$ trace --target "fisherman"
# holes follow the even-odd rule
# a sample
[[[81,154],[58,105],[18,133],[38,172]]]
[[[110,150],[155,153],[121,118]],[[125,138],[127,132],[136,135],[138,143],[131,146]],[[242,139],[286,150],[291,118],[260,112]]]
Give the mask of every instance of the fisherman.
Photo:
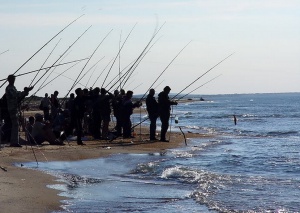
[[[92,122],[93,126],[92,130],[92,134],[95,140],[100,139],[101,139],[101,130],[100,132],[101,125],[101,121],[100,106],[100,89],[101,88],[97,87],[93,90],[93,98],[92,115]]]
[[[133,136],[131,134],[131,128],[132,124],[130,118],[131,114],[133,113],[133,109],[142,105],[142,103],[138,101],[138,102],[133,103],[131,99],[133,95],[133,92],[129,90],[130,91],[127,91],[126,95],[123,100],[122,105],[121,114],[122,112],[123,130],[123,138],[133,138]]]
[[[6,88],[6,93],[7,105],[8,113],[10,117],[12,127],[11,129],[10,146],[13,147],[22,147],[19,143],[19,128],[18,119],[19,107],[20,103],[29,93],[33,88],[34,87],[25,87],[23,92],[18,91],[14,85],[15,81],[15,76],[13,75],[9,75],[7,79],[9,83],[9,84]]]
[[[170,110],[171,110],[170,106],[173,105],[177,105],[178,103],[174,101],[169,100],[169,98],[168,94],[170,93],[171,89],[169,86],[166,86],[163,90],[163,91],[159,93],[158,98],[159,113],[161,122],[161,134],[160,141],[164,142],[168,142],[170,141],[166,140],[166,134],[169,127]]]
[[[75,90],[76,96],[74,100],[74,108],[72,111],[72,117],[73,117],[76,130],[77,134],[77,144],[80,145],[85,145],[82,141],[81,137],[83,132],[82,123],[84,117],[85,109],[84,99],[83,95],[83,91],[80,87]]]
[[[56,139],[55,135],[52,130],[51,127],[51,125],[49,121],[43,121],[43,115],[42,115],[38,113],[36,114],[35,115],[35,123],[33,124],[32,131],[32,136],[34,140],[37,145],[41,145],[42,143],[46,141],[50,143],[50,145],[64,145],[62,140]]]
[[[102,139],[104,140],[108,140],[108,130],[110,119],[111,110],[110,105],[110,100],[114,99],[112,98],[114,97],[112,93],[108,92],[105,88],[101,88],[100,93],[101,93],[99,97],[99,108],[101,117],[102,127]]]
[[[58,113],[59,112],[60,104],[58,100],[58,96],[59,92],[57,91],[56,90],[53,94],[52,96],[51,94],[51,121],[53,121]]]
[[[157,140],[155,136],[156,130],[156,122],[159,115],[158,112],[158,104],[154,96],[155,95],[155,91],[153,88],[149,90],[149,93],[146,99],[146,105],[148,113],[148,114],[150,121],[150,140]]]
[[[50,115],[49,113],[51,102],[48,96],[48,92],[47,94],[46,92],[44,98],[42,98],[40,106],[41,106],[41,110],[43,110],[44,118],[46,120],[50,120]]]
[[[121,136],[122,134],[122,127],[121,110],[123,97],[122,96],[117,89],[116,91],[115,89],[114,93],[114,97],[112,101],[112,103],[113,113],[116,119],[116,124],[115,129],[117,132],[117,136]]]
[[[71,112],[72,108],[73,110],[74,104],[75,95],[76,94],[72,93],[71,92],[69,100],[67,101],[65,105],[65,109],[68,109],[69,112]]]

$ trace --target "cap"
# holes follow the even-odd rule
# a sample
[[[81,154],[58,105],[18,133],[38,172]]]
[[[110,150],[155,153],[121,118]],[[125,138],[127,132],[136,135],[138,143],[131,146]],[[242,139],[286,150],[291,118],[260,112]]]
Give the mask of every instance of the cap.
[[[164,92],[166,90],[170,91],[172,89],[168,86],[167,85],[164,89]]]

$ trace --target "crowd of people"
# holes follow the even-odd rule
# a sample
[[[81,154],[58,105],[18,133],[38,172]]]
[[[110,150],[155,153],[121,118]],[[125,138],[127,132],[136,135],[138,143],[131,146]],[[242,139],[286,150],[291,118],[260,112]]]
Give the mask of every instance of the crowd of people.
[[[115,90],[113,94],[103,88],[97,87],[93,89],[88,89],[76,88],[75,93],[71,93],[68,99],[58,100],[59,91],[56,91],[49,96],[47,92],[40,102],[39,108],[42,112],[29,117],[23,128],[25,132],[26,140],[31,144],[41,145],[45,141],[52,145],[64,145],[64,140],[71,136],[76,136],[77,145],[84,145],[82,138],[86,135],[91,135],[94,140],[111,140],[118,137],[129,138],[133,139],[131,117],[134,108],[142,107],[142,100],[133,102],[133,91]],[[9,84],[6,88],[5,93],[1,99],[1,120],[5,121],[1,123],[1,139],[9,142],[11,147],[21,147],[19,140],[19,131],[20,121],[19,117],[21,104],[25,97],[28,96],[33,87],[24,88],[24,91],[18,91],[14,85],[16,79],[14,75],[9,75],[7,79]],[[158,99],[155,98],[155,89],[150,89],[146,101],[146,107],[150,124],[150,141],[158,140],[156,137],[156,122],[159,117],[161,121],[161,128],[160,141],[167,142],[166,135],[169,126],[170,110],[170,105],[177,105],[177,102],[169,100],[170,87],[166,86],[163,91],[158,94]],[[113,132],[109,130],[112,114],[116,120]]]

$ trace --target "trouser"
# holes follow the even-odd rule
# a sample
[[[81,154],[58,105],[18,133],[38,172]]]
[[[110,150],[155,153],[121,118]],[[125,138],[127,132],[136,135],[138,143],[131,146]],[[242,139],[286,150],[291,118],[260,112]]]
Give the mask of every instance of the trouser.
[[[131,137],[131,125],[132,125],[131,123],[130,116],[125,116],[123,119],[123,137],[126,138],[127,138]]]
[[[96,139],[100,139],[101,137],[101,130],[100,132],[101,124],[101,117],[99,112],[95,113],[93,113],[92,117],[93,121],[93,125],[92,132],[94,138]]]
[[[117,132],[117,136],[121,136],[122,134],[122,119],[120,115],[115,115],[116,120],[116,124],[115,128]]]
[[[11,146],[13,144],[19,144],[19,131],[18,116],[18,112],[16,111],[9,111],[10,118],[11,122],[11,133],[10,142]]]
[[[44,115],[44,119],[45,121],[48,120],[49,122],[50,119],[49,108],[46,108],[46,106],[43,110]]]
[[[163,140],[166,140],[166,134],[169,127],[169,123],[170,113],[163,113],[160,115],[161,125],[161,138],[159,139]]]
[[[81,140],[82,136],[82,132],[83,130],[82,125],[82,121],[83,119],[79,117],[77,117],[75,118],[76,122],[76,126],[77,138],[77,143],[82,143],[82,138]]]
[[[155,115],[149,115],[150,123],[150,140],[155,139],[156,127],[157,116]]]

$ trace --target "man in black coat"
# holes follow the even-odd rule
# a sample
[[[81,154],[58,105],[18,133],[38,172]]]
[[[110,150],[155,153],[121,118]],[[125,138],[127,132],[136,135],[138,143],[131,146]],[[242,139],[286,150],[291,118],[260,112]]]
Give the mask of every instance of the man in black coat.
[[[154,96],[155,94],[155,90],[150,88],[149,93],[146,99],[146,105],[148,113],[148,114],[150,121],[150,140],[157,140],[155,136],[156,128],[156,122],[159,115],[158,112],[158,104]]]
[[[170,93],[171,89],[169,86],[166,86],[163,91],[159,93],[158,98],[159,112],[161,123],[162,123],[161,128],[161,136],[160,141],[164,142],[168,142],[170,141],[166,140],[166,133],[169,127],[170,110],[171,110],[170,106],[173,105],[177,105],[177,102],[176,102],[169,100],[169,98],[168,94]]]
[[[134,137],[131,134],[131,128],[132,124],[130,118],[131,114],[133,113],[133,109],[142,105],[140,104],[142,103],[138,102],[133,103],[131,99],[133,95],[133,92],[131,91],[127,91],[122,103],[122,107],[121,114],[122,112],[123,134],[123,138],[130,138]]]
[[[82,141],[82,139],[81,139],[83,131],[82,124],[83,119],[85,110],[85,99],[83,96],[83,91],[80,87],[75,90],[76,96],[74,100],[74,107],[71,113],[71,116],[73,119],[74,124],[76,129],[77,135],[77,144],[80,145],[85,145]]]

